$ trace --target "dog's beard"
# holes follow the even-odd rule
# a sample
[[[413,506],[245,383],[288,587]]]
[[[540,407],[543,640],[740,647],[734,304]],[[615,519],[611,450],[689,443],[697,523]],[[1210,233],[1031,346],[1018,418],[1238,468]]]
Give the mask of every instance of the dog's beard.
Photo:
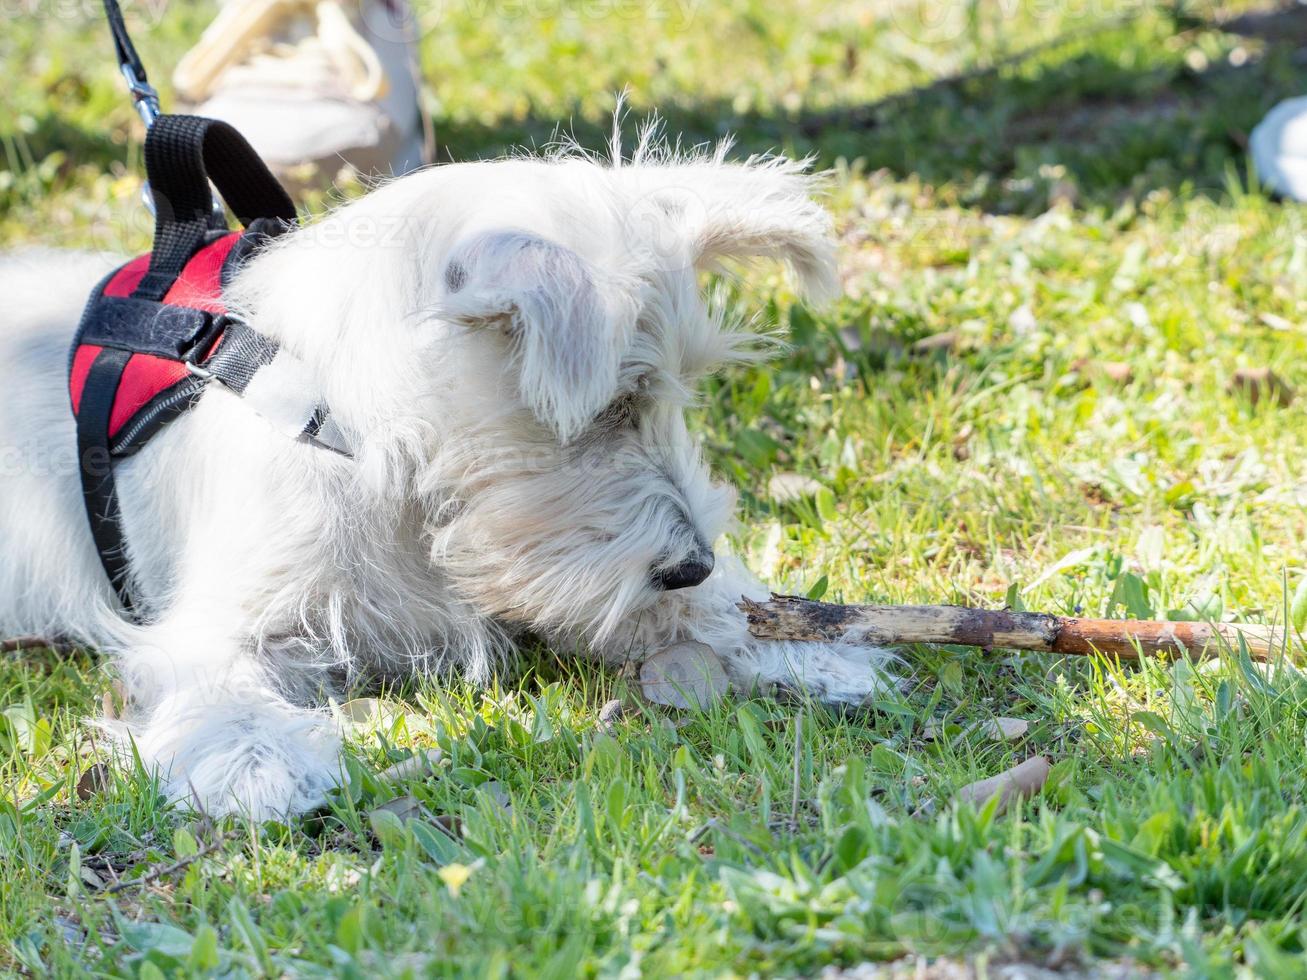
[[[448,454],[441,468],[439,504],[433,513],[432,556],[458,594],[484,614],[549,635],[603,643],[664,594],[654,583],[654,567],[675,564],[713,541],[730,516],[734,495],[729,489],[712,485],[692,445],[648,447],[635,437],[606,437],[569,449],[506,450],[462,453],[457,482],[451,485]]]

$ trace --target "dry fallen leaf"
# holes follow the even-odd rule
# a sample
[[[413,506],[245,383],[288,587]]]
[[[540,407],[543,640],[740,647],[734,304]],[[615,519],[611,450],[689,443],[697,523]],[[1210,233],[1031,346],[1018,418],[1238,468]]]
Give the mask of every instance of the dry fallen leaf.
[[[969,442],[974,433],[974,428],[970,423],[966,423],[953,438],[952,442],[954,459],[960,461],[970,460],[972,453]]]
[[[644,696],[656,703],[678,708],[689,708],[692,704],[704,708],[726,693],[729,687],[725,672],[717,655],[707,644],[695,641],[686,641],[671,646],[647,659],[641,667],[640,678]]]
[[[1282,407],[1289,405],[1294,397],[1294,390],[1268,367],[1237,369],[1232,376],[1227,389],[1232,393],[1243,393],[1253,405],[1258,404],[1264,399]]]
[[[789,472],[775,473],[769,480],[767,487],[768,498],[777,503],[791,503],[804,498],[814,496],[822,489],[822,485],[811,477]]]
[[[609,732],[614,730],[616,721],[622,717],[624,710],[623,702],[618,699],[607,701],[601,708],[598,715],[598,727]]]
[[[957,737],[959,739],[978,731],[991,741],[1012,741],[1023,737],[1029,729],[1029,723],[1021,719],[1002,717],[997,717],[972,724],[961,730]],[[923,725],[922,738],[928,741],[937,739],[945,734],[945,722],[930,720]]]
[[[432,824],[447,836],[456,840],[461,837],[462,829],[462,825],[461,820],[458,816],[450,814],[443,814],[433,818]]]
[[[1129,384],[1134,378],[1133,368],[1127,362],[1111,361],[1097,361],[1087,357],[1076,359],[1071,365],[1072,369],[1082,374],[1096,373],[1117,384]]]
[[[1022,719],[999,717],[986,721],[982,726],[982,730],[991,741],[1010,741],[1019,739],[1025,735],[1029,728],[1029,723]]]
[[[387,801],[372,809],[372,813],[383,811],[388,812],[399,818],[401,821],[414,818],[425,818],[429,815],[423,804],[411,795],[402,795]]]
[[[442,757],[442,752],[438,748],[428,750],[420,750],[408,758],[400,761],[377,773],[377,778],[386,781],[400,781],[426,775],[437,767]]]
[[[111,784],[111,776],[107,764],[103,762],[97,762],[82,773],[76,785],[75,792],[78,799],[82,801],[87,801],[106,791]]]
[[[959,334],[955,331],[945,331],[921,338],[912,343],[909,351],[914,355],[920,356],[936,352],[943,352],[947,353],[956,350],[959,344]]]
[[[1035,756],[996,776],[966,785],[957,792],[957,799],[980,806],[996,795],[1000,796],[997,812],[1002,813],[1013,799],[1029,798],[1039,792],[1047,780],[1051,767],[1047,757]]]
[[[1102,363],[1101,367],[1103,374],[1115,383],[1126,385],[1133,381],[1134,373],[1130,364],[1122,362],[1110,361]]]

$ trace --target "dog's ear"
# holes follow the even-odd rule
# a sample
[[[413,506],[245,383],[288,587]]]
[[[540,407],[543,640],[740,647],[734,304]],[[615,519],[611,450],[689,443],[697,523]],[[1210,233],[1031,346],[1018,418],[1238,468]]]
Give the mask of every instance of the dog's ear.
[[[616,395],[621,356],[634,332],[635,308],[627,292],[569,248],[519,230],[498,230],[473,235],[455,246],[443,270],[442,315],[470,327],[502,330],[518,370],[521,396],[534,415],[565,443],[581,433]]]
[[[639,198],[633,211],[647,213],[651,205],[663,214],[673,237],[688,243],[692,262],[700,268],[710,268],[725,260],[759,257],[781,260],[792,269],[805,296],[817,300],[834,298],[839,293],[832,222],[828,212],[813,198],[817,179],[807,172],[805,163],[778,158],[731,163],[723,162],[720,154],[715,158],[656,167],[642,172],[635,170]]]

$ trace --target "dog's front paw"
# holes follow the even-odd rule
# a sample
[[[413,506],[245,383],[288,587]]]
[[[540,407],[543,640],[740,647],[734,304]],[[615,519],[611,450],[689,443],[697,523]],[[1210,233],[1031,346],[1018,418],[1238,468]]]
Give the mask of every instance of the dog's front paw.
[[[238,815],[258,821],[284,818],[314,809],[323,802],[326,792],[339,782],[338,739],[320,715],[279,705],[209,707],[202,717],[179,717],[165,708],[153,714],[147,726],[133,733],[142,759],[159,772],[169,799],[185,802],[213,815]]]
[[[801,642],[757,642],[730,651],[722,658],[734,688],[746,692],[758,686],[776,685],[805,691],[821,701],[834,704],[862,704],[871,699],[897,690],[899,684],[888,669],[898,658],[888,649],[841,643]]]

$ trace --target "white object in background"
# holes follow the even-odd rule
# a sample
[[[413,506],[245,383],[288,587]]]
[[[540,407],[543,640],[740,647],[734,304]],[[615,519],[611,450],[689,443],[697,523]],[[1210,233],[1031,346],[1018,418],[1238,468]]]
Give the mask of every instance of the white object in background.
[[[1307,201],[1307,97],[1298,97],[1278,103],[1252,131],[1250,139],[1250,151],[1255,169],[1263,185],[1283,196],[1300,201]]]
[[[228,0],[196,45],[180,60],[173,79],[178,96],[197,114],[233,124],[279,176],[305,164],[315,165],[328,180],[346,163],[363,174],[400,175],[424,164],[424,145],[415,73],[415,29],[412,11],[400,0],[361,0],[347,9],[341,0]]]

